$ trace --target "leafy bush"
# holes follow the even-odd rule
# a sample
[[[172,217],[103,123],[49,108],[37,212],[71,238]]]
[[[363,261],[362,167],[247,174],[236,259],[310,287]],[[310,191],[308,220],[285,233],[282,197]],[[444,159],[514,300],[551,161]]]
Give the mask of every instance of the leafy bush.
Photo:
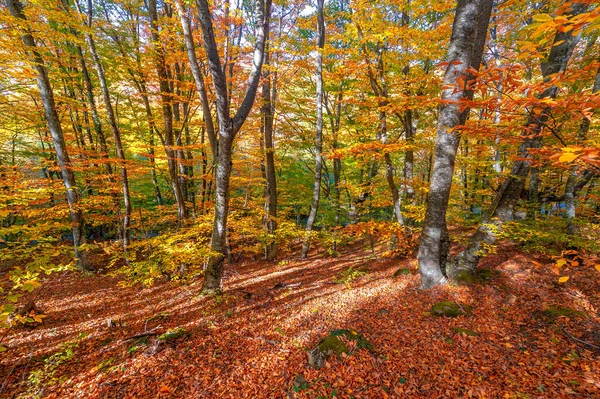
[[[111,274],[125,277],[122,285],[133,285],[139,283],[150,286],[157,280],[164,278],[171,280],[186,280],[203,274],[203,263],[212,253],[208,244],[209,234],[206,230],[206,226],[201,223],[194,226],[175,230],[167,230],[160,235],[132,242],[128,252],[129,259],[122,266],[111,272]],[[111,263],[115,265],[122,261],[123,255],[119,248],[113,248],[114,255]]]
[[[600,235],[599,226],[590,225],[582,226],[581,227],[578,235],[570,235],[566,227],[566,222],[563,218],[557,217],[552,217],[545,219],[512,221],[505,223],[502,232],[498,235],[520,244],[526,250],[550,256],[554,256],[558,255],[569,247],[575,247],[590,253],[600,253],[600,244],[597,239]]]

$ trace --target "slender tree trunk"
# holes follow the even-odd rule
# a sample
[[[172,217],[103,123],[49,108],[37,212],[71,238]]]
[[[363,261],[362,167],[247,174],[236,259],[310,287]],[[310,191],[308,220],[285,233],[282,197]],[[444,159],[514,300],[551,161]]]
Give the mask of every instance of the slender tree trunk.
[[[447,244],[443,238],[446,234],[446,214],[452,181],[457,149],[460,141],[460,133],[454,128],[465,123],[470,109],[461,110],[461,102],[472,97],[473,93],[467,90],[468,85],[474,78],[468,71],[469,66],[479,71],[493,0],[459,0],[457,6],[448,55],[448,66],[444,77],[442,97],[444,104],[440,107],[432,173],[426,212],[418,255],[419,266],[422,288],[427,289],[446,281],[440,265],[447,256]],[[459,78],[464,80],[464,86],[460,83]]]
[[[268,49],[265,52],[265,58],[263,70],[263,83],[262,90],[263,104],[261,109],[263,121],[263,129],[265,148],[265,176],[266,180],[265,195],[265,206],[266,210],[265,221],[265,225],[268,236],[265,247],[265,257],[267,261],[274,260],[277,256],[277,242],[275,237],[277,226],[277,187],[275,169],[273,132],[276,95],[277,75],[270,71],[270,53]]]
[[[187,11],[184,7],[181,0],[174,0],[180,20],[184,36],[184,40],[192,75],[194,79],[201,104],[207,133],[213,156],[216,160],[217,152],[217,139],[210,109],[210,106],[202,72],[196,55],[194,42]]]
[[[158,24],[157,26],[158,17],[156,5],[156,0],[148,0],[151,24],[152,39],[156,53],[155,65],[159,79],[159,84],[161,95],[164,124],[164,147],[167,158],[168,164],[169,175],[178,211],[178,220],[180,224],[186,219],[188,215],[183,194],[179,183],[176,156],[174,149],[173,122],[173,113],[171,101],[172,91],[169,82],[165,59],[164,52],[160,38]]]
[[[404,123],[405,139],[406,143],[409,147],[405,150],[405,157],[403,170],[404,190],[407,201],[412,202],[414,201],[415,192],[413,186],[414,164],[414,152],[411,146],[414,144],[415,130],[413,126],[413,111],[409,108],[404,111]],[[402,13],[402,27],[408,27],[410,21],[409,16],[409,0],[406,3],[406,8]],[[407,63],[402,69],[402,74],[407,78],[409,77],[410,67],[410,63]],[[408,46],[405,50],[407,54],[411,51]],[[412,93],[408,90],[404,93],[408,96]],[[412,223],[412,221],[406,221],[406,223]]]
[[[156,170],[155,151],[155,144],[154,137],[158,132],[153,116],[145,84],[141,81],[139,85],[139,90],[145,109],[148,126],[150,163],[151,169],[151,176],[157,204],[162,206],[164,204],[157,178]]]
[[[325,38],[324,9],[324,0],[317,0],[318,24],[318,30],[317,45],[318,47],[316,59],[316,123],[315,146],[315,173],[311,208],[306,227],[306,232],[302,248],[301,257],[307,258],[309,250],[311,238],[311,234],[317,215],[320,197],[321,178],[323,165],[322,152],[323,108],[323,86],[322,61]]]
[[[387,85],[385,78],[384,59],[383,57],[384,49],[378,49],[378,56],[376,70],[374,71],[368,55],[366,45],[362,44],[361,50],[368,67],[367,72],[372,90],[378,100],[379,116],[380,125],[377,134],[377,139],[381,141],[383,145],[387,144],[388,135],[387,128],[387,113],[385,109],[389,104]],[[388,152],[384,151],[384,161],[386,168],[386,178],[392,197],[394,217],[402,227],[404,224],[404,220],[401,211],[401,205],[402,197],[394,180],[395,170],[392,159]],[[361,27],[357,25],[359,37],[362,41],[363,36]]]
[[[332,111],[328,105],[328,100],[326,95],[325,98],[325,108],[329,118],[332,135],[332,147],[334,151],[339,148],[339,133],[341,122],[342,103],[343,93],[343,84],[341,83],[334,105],[334,110]],[[342,165],[341,160],[337,156],[333,160],[334,195],[335,219],[335,224],[334,237],[332,247],[333,252],[337,251],[337,230],[340,225],[341,203],[341,177]]]
[[[117,156],[120,162],[122,190],[125,212],[123,216],[123,248],[126,252],[130,241],[130,232],[131,214],[132,210],[131,203],[127,168],[125,164],[126,160],[122,144],[120,131],[118,127],[114,111],[112,105],[109,89],[107,84],[103,65],[96,49],[95,42],[90,32],[86,33],[86,40],[96,69],[111,130],[113,134]],[[87,24],[91,31],[93,12],[93,8],[92,0],[88,0],[87,5]],[[77,9],[81,13],[78,3],[76,2]]]
[[[401,210],[401,201],[402,199],[394,179],[395,169],[389,152],[384,150],[384,160],[386,168],[386,179],[392,195],[394,217],[400,226],[404,226],[404,221]],[[382,144],[387,144],[387,119],[385,111],[380,111],[380,131]]]
[[[542,139],[542,130],[550,115],[551,108],[542,103],[537,109],[532,111],[527,123],[522,130],[523,141],[518,150],[518,159],[513,163],[510,176],[505,179],[496,196],[482,223],[472,237],[468,246],[451,261],[448,268],[448,276],[453,277],[463,272],[473,273],[484,253],[484,245],[492,245],[496,240],[496,235],[502,228],[503,223],[512,219],[513,210],[525,186],[525,180],[530,171],[530,158],[529,149],[539,147]],[[547,60],[542,64],[542,74],[547,83],[553,75],[565,72],[570,57],[578,41],[578,37],[573,35],[569,32],[557,32]],[[558,92],[558,87],[550,86],[539,96],[539,100],[548,99],[554,99]],[[571,15],[577,15],[585,11],[588,5],[580,3],[574,3],[571,9]]]
[[[67,200],[69,207],[73,234],[75,263],[78,268],[86,270],[91,269],[86,250],[80,250],[80,246],[85,244],[84,223],[83,215],[79,205],[79,198],[75,178],[64,137],[60,120],[56,108],[53,92],[44,62],[38,50],[33,36],[28,28],[19,28],[25,51],[30,54],[36,71],[37,82],[43,104],[46,119],[53,141],[57,159],[66,191]],[[22,3],[18,0],[5,0],[11,16],[22,20],[26,24],[27,19],[24,12]]]

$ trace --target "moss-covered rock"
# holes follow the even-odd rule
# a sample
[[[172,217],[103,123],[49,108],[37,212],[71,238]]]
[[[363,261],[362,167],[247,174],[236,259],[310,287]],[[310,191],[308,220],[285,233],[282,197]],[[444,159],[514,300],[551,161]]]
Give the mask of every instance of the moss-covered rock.
[[[348,353],[348,349],[344,342],[338,336],[328,335],[327,337],[320,341],[316,348],[307,352],[308,365],[318,370],[324,366],[326,360],[332,355],[340,355],[343,353]]]
[[[435,316],[442,317],[455,317],[468,314],[472,311],[472,307],[468,305],[459,305],[458,303],[446,301],[442,301],[433,305],[431,309],[431,314]]]
[[[491,269],[478,269],[474,274],[467,270],[460,270],[453,278],[454,282],[459,285],[463,285],[470,286],[476,284],[481,284],[486,282],[490,280],[494,277],[498,276],[499,272],[495,270]]]
[[[332,355],[340,355],[343,353],[347,354],[351,353],[344,340],[339,338],[343,336],[346,341],[355,341],[354,351],[362,349],[366,349],[372,351],[373,347],[369,340],[367,339],[361,334],[351,329],[338,329],[329,333],[326,337],[321,340],[313,350],[307,351],[308,365],[319,370],[324,365],[325,361]]]
[[[410,275],[411,273],[411,271],[409,269],[405,268],[399,268],[393,275],[393,277],[399,277],[405,275]]]
[[[367,339],[361,334],[356,331],[352,330],[344,329],[340,329],[331,331],[330,336],[344,336],[346,339],[351,340],[356,342],[356,349],[366,349],[371,350],[374,348],[368,339]]]
[[[555,320],[557,318],[562,316],[571,318],[575,318],[577,317],[582,318],[586,318],[589,316],[584,312],[580,311],[572,309],[572,308],[556,306],[550,306],[542,312],[544,316],[551,320]]]
[[[454,281],[459,285],[465,285],[470,286],[481,282],[481,280],[477,274],[473,274],[468,271],[464,270],[462,270],[454,277]]]
[[[161,341],[165,343],[167,343],[175,341],[183,337],[187,337],[191,334],[185,329],[181,327],[176,328],[168,331],[163,334],[159,335],[157,338]]]
[[[480,280],[484,282],[488,281],[495,277],[498,277],[500,274],[499,270],[484,268],[482,269],[478,269],[477,271],[477,275]]]

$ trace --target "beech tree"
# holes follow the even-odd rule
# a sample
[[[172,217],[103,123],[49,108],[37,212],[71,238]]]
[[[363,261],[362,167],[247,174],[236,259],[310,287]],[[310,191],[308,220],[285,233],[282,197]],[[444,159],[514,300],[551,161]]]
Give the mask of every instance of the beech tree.
[[[198,0],[197,4],[201,29],[209,68],[212,79],[216,100],[218,139],[216,163],[215,192],[216,196],[215,203],[213,229],[211,240],[211,249],[215,254],[211,256],[206,267],[202,292],[209,294],[221,291],[223,267],[226,253],[227,220],[229,211],[229,190],[232,165],[232,155],[234,139],[251,111],[256,95],[260,79],[265,50],[265,42],[268,35],[271,0],[260,0],[256,2],[255,14],[257,23],[252,64],[244,97],[233,118],[230,112],[230,90],[228,86],[227,77],[223,69],[215,37],[210,6],[206,0]]]
[[[448,266],[448,273],[452,278],[462,272],[473,273],[481,257],[485,252],[484,245],[492,245],[497,240],[497,232],[501,230],[503,223],[511,220],[515,206],[525,185],[525,180],[531,170],[531,156],[530,149],[539,148],[543,138],[542,131],[552,113],[552,107],[548,105],[548,101],[556,98],[559,88],[552,83],[552,78],[566,71],[569,60],[580,37],[569,31],[559,30],[555,34],[551,49],[546,60],[541,66],[544,82],[549,83],[547,88],[538,96],[539,102],[530,115],[521,133],[523,139],[518,149],[518,158],[512,165],[510,174],[501,185],[482,223],[473,235],[467,248],[457,255]],[[574,3],[568,8],[567,17],[577,16],[587,9],[588,3]]]
[[[443,104],[440,108],[428,202],[418,254],[419,268],[423,288],[428,288],[446,281],[441,268],[447,256],[447,237],[446,215],[456,155],[460,139],[460,126],[464,124],[468,116],[469,108],[464,101],[473,98],[473,92],[469,88],[480,66],[492,8],[492,0],[479,0],[471,1],[459,0],[452,29],[452,36],[448,52],[447,67],[444,78],[442,97]]]
[[[71,217],[74,249],[76,267],[86,270],[91,268],[86,250],[81,250],[80,246],[84,245],[86,241],[82,211],[78,206],[80,198],[71,162],[66,144],[60,119],[56,107],[53,91],[45,64],[32,33],[27,27],[27,19],[24,13],[23,4],[18,0],[5,0],[11,15],[20,21],[18,30],[23,44],[23,51],[28,54],[34,66],[38,86],[43,105],[45,118],[52,137],[57,160],[65,189]]]
[[[315,142],[315,172],[311,207],[306,226],[306,234],[303,243],[301,257],[307,259],[310,246],[310,238],[317,215],[320,198],[321,184],[323,165],[322,148],[323,142],[323,52],[325,41],[324,4],[324,0],[317,0],[317,37],[316,72],[316,119]]]

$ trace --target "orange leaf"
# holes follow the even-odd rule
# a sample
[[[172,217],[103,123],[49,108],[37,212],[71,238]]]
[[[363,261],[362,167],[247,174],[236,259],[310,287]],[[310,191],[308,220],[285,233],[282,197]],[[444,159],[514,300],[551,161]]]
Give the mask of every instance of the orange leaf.
[[[164,385],[160,388],[160,392],[163,393],[168,393],[170,392],[170,388],[168,386]]]

